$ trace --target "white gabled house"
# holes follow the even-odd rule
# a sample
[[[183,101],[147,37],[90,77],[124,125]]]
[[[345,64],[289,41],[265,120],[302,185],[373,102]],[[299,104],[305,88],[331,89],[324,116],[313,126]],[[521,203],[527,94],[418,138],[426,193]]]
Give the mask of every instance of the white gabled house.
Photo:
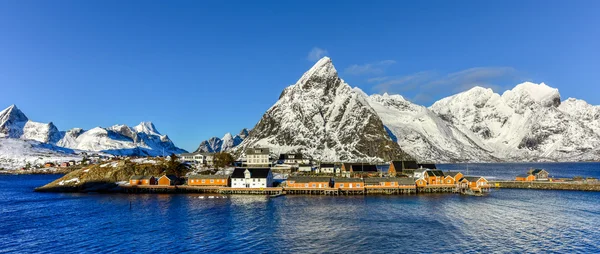
[[[246,165],[249,167],[268,167],[271,165],[270,154],[270,149],[268,148],[248,148],[245,152]]]
[[[330,174],[339,173],[339,170],[336,173],[336,168],[334,164],[332,163],[321,163],[318,168],[320,173],[325,173]],[[339,167],[337,168],[339,169]]]
[[[231,176],[231,188],[264,188],[273,186],[273,176],[270,168],[235,168]]]
[[[426,177],[427,171],[429,171],[430,170],[426,169],[420,168],[422,169],[416,169],[414,172],[413,178],[414,177],[416,179],[425,179]]]

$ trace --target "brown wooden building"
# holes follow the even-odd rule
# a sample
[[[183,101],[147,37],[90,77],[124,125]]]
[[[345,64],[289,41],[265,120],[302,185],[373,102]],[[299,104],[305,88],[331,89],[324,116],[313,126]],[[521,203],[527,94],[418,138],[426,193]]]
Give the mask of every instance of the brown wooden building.
[[[303,189],[310,188],[330,188],[331,186],[331,178],[329,177],[304,177],[296,176],[294,177],[289,177],[286,181],[286,186],[290,188],[305,188]]]
[[[443,171],[439,170],[429,170],[425,172],[425,180],[427,181],[427,185],[439,185],[444,184],[444,179],[445,177]]]
[[[153,176],[135,175],[135,176],[130,177],[129,184],[132,185],[156,185],[157,183],[157,181],[155,177]]]
[[[158,185],[167,186],[178,185],[179,183],[179,178],[174,175],[164,175],[160,177],[157,182]]]
[[[481,190],[490,188],[490,186],[488,182],[484,177],[478,176],[464,176],[460,181],[460,187],[463,189]]]
[[[391,161],[388,173],[390,176],[403,175],[410,176],[411,178],[414,171],[414,170],[418,168],[418,165],[416,161]],[[409,169],[412,172],[408,172]]]
[[[332,181],[334,181],[334,186],[335,188],[344,189],[360,189],[364,188],[364,183],[363,179],[359,178],[336,178]]]
[[[229,176],[227,175],[190,175],[187,181],[187,185],[192,186],[220,186],[225,187],[229,186]]]
[[[444,180],[444,184],[457,184],[463,177],[464,176],[461,172],[457,171],[446,171],[448,172],[444,172],[445,177]]]

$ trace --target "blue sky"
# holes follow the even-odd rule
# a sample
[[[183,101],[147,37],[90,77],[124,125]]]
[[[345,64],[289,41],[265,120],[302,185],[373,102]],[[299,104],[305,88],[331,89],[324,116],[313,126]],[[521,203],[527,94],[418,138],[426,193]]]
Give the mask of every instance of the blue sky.
[[[543,82],[559,89],[563,98],[572,97],[583,99],[595,105],[600,104],[600,18],[597,12],[600,8],[600,1],[281,1],[259,2],[239,1],[19,1],[7,0],[0,3],[0,106],[18,105],[33,121],[54,122],[61,130],[120,124],[135,125],[142,121],[152,121],[163,134],[167,134],[182,148],[194,150],[201,140],[255,125],[263,114],[277,99],[283,89],[294,82],[321,56],[330,56],[342,77],[352,86],[357,86],[369,93],[399,93],[411,100],[428,106],[436,100],[478,85],[490,87],[499,93],[523,81]]]

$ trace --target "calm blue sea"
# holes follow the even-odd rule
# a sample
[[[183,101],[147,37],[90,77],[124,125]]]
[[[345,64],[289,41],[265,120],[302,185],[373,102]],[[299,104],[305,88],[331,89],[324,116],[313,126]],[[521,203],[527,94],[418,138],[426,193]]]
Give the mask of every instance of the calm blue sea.
[[[139,252],[175,253],[179,252],[202,253],[244,252],[249,253],[389,253],[420,252],[424,253],[529,252],[585,253],[600,252],[600,192],[517,190],[495,190],[485,198],[451,194],[399,196],[352,196],[348,197],[292,196],[269,198],[262,196],[229,196],[214,198],[197,194],[166,195],[154,194],[62,194],[33,192],[33,188],[47,183],[58,177],[50,175],[33,175],[29,176],[0,176],[0,253],[122,253]],[[544,164],[554,174],[598,176],[600,164]],[[470,169],[482,175],[500,177],[504,175],[502,169],[520,171],[525,165],[507,164],[496,164],[488,169],[489,163],[484,166],[470,165]]]

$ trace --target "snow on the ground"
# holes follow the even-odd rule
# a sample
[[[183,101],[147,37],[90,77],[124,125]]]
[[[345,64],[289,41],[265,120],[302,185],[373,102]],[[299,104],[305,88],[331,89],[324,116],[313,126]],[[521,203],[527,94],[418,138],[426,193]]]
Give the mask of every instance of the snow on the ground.
[[[138,158],[130,160],[135,163],[142,164],[157,164],[158,162],[158,161],[154,159],[142,158]]]
[[[58,185],[62,186],[69,183],[74,183],[76,184],[80,182],[79,178],[74,178],[67,180],[63,180],[58,183]]]
[[[69,149],[56,149],[57,147],[35,141],[6,138],[0,138],[0,168],[9,169],[17,169],[23,167],[28,163],[32,166],[43,164],[47,162],[58,163],[72,160],[81,161],[82,157],[76,154],[68,153],[73,151]]]

